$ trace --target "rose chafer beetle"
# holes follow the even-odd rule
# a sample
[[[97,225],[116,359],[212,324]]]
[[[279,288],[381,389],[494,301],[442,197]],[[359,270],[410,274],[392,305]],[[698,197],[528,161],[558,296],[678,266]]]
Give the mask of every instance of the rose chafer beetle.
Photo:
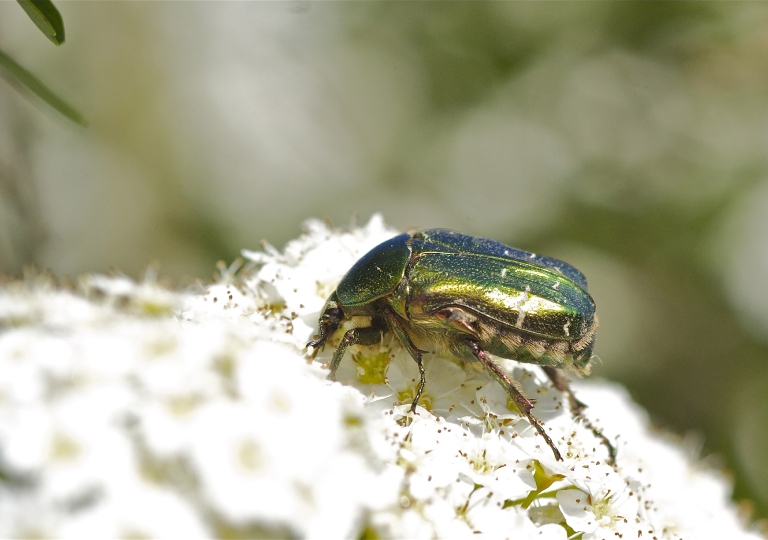
[[[504,389],[509,397],[551,448],[557,460],[562,460],[560,453],[537,419],[530,413],[535,403],[523,395],[515,383],[489,355],[542,366],[555,387],[566,394],[573,414],[579,414],[585,406],[572,395],[562,369],[581,376],[589,373],[598,322],[593,299],[588,292],[585,275],[567,263],[510,247],[493,240],[470,236],[446,229],[431,229],[411,234],[402,234],[380,244],[355,263],[342,279],[327,301],[319,321],[319,335],[306,346],[312,347],[312,357],[347,320],[371,322],[368,326],[355,327],[346,331],[333,356],[329,377],[333,380],[347,348],[355,344],[370,345],[380,342],[382,332],[392,332],[418,365],[420,380],[411,408],[414,413],[426,383],[422,355],[426,351],[449,354],[488,372]],[[604,436],[591,428],[606,443],[613,459],[613,448]]]

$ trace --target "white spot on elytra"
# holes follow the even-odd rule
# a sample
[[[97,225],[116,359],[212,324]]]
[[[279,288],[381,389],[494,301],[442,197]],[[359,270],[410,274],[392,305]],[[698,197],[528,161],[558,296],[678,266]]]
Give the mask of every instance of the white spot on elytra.
[[[521,308],[518,312],[518,316],[515,325],[515,327],[521,329],[525,318],[526,312],[521,305]]]
[[[518,328],[522,328],[526,315],[535,313],[541,310],[552,311],[562,311],[562,306],[537,296],[530,295],[530,287],[526,286],[526,290],[514,295],[507,294],[496,288],[486,292],[485,296],[491,300],[502,303],[507,308],[518,313],[515,325]]]

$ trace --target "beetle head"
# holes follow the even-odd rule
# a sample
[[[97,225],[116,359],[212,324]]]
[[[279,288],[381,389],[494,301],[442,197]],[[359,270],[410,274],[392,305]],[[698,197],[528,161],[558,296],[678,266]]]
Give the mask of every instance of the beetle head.
[[[322,312],[320,319],[321,325],[326,325],[331,324],[337,326],[340,324],[344,317],[344,312],[341,308],[335,291],[327,300]]]
[[[312,347],[311,358],[314,358],[320,348],[325,344],[328,339],[339,327],[345,316],[338,300],[336,292],[334,292],[327,301],[324,307],[320,318],[319,331],[319,336],[307,344],[308,347]]]

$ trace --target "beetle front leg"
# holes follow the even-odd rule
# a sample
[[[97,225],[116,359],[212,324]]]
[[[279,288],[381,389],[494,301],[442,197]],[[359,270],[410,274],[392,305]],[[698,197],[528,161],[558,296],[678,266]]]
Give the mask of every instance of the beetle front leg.
[[[531,413],[533,406],[533,402],[524,396],[509,377],[487,354],[476,341],[468,341],[467,344],[472,354],[482,363],[484,367],[502,386],[518,408],[522,414],[526,417],[529,422],[545,440],[548,445],[553,451],[556,460],[563,461],[560,453],[537,419]]]
[[[344,318],[344,311],[339,307],[339,303],[335,291],[328,300],[325,306],[319,322],[319,334],[317,338],[307,343],[306,347],[312,347],[312,352],[309,357],[314,359],[318,351],[324,346],[326,342],[339,328]]]
[[[347,348],[352,345],[358,344],[365,345],[372,345],[378,343],[381,339],[381,330],[377,327],[353,328],[346,332],[335,352],[330,367],[330,372],[328,378],[333,381],[336,381],[336,373]]]

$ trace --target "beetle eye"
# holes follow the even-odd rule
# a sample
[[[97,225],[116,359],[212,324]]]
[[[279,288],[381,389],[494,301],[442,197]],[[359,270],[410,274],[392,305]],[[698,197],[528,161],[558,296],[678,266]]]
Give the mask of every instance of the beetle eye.
[[[328,318],[335,321],[339,321],[343,319],[344,318],[344,314],[342,310],[338,308],[333,308],[328,310],[325,314]]]

